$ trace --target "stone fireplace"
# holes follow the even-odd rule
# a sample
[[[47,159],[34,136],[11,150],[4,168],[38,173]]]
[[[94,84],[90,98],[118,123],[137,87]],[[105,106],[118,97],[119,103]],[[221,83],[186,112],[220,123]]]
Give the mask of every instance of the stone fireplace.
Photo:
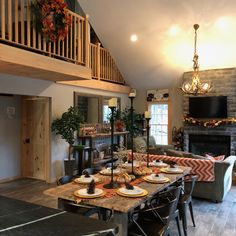
[[[234,124],[226,124],[215,127],[210,128],[198,125],[184,125],[184,151],[190,151],[194,153],[202,155],[205,153],[211,153],[214,155],[236,155],[236,123]],[[227,68],[225,69],[219,69],[200,71],[200,76],[202,80],[211,80],[213,87],[211,92],[201,96],[227,96],[227,102],[228,118],[236,117],[236,68]],[[183,105],[184,115],[189,115],[189,95],[184,95],[183,101]],[[184,79],[186,79],[193,75],[191,72],[186,72],[183,76]]]
[[[202,127],[198,126],[184,126],[184,150],[187,151],[192,152],[196,154],[203,155],[206,153],[212,154],[216,156],[223,154],[227,156],[236,154],[236,126],[229,125],[223,126],[211,128]]]
[[[190,135],[189,136],[189,151],[196,154],[204,156],[206,154],[208,154],[214,156],[220,156],[218,155],[225,154],[223,155],[228,156],[230,155],[230,151],[231,141],[230,143],[231,138],[230,136],[220,135],[200,135],[192,134]]]

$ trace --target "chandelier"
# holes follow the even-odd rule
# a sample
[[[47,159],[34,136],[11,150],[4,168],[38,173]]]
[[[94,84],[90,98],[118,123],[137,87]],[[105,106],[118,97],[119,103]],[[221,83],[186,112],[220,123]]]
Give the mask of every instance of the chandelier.
[[[197,30],[199,27],[199,25],[195,23],[193,27],[195,31],[194,46],[193,67],[194,71],[193,72],[192,78],[189,80],[184,81],[181,88],[184,93],[192,95],[196,95],[208,93],[211,90],[212,86],[210,82],[204,81],[204,82],[200,80],[199,73],[198,55],[196,51],[197,37]]]

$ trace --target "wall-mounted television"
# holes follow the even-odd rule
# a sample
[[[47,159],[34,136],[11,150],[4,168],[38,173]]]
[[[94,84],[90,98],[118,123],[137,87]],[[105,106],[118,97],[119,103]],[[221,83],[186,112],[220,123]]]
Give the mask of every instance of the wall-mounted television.
[[[208,97],[190,97],[189,100],[189,116],[195,118],[227,118],[227,96],[210,96]]]

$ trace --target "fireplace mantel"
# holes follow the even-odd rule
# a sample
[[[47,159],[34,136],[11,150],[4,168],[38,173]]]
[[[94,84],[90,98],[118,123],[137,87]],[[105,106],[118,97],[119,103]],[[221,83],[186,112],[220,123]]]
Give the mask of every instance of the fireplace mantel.
[[[189,135],[206,135],[225,136],[230,136],[230,153],[231,155],[235,155],[236,153],[236,125],[224,125],[216,127],[210,128],[202,126],[190,125],[185,125],[184,128],[184,149],[185,151],[189,151]]]

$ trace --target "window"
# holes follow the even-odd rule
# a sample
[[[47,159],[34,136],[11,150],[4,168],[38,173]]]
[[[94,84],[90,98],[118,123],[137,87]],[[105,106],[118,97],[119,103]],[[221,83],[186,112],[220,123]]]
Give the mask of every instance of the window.
[[[168,144],[168,104],[166,103],[157,103],[155,104],[151,104],[149,107],[150,112],[151,110],[150,130],[150,135],[154,136],[155,139],[157,144]]]
[[[109,105],[103,105],[103,122],[109,123],[110,122],[108,118],[109,114],[110,114],[110,110],[108,106]]]

